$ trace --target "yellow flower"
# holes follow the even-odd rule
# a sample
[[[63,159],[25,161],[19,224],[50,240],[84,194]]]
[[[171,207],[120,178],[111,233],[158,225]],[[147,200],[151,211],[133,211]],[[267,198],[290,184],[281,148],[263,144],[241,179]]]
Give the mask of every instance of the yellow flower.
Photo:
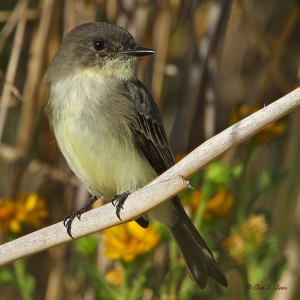
[[[211,220],[214,216],[219,217],[224,217],[228,215],[232,208],[234,203],[234,197],[227,189],[223,188],[222,187],[214,196],[214,197],[209,200],[206,206],[204,217],[209,220]]]
[[[107,272],[106,271],[105,277],[107,281],[108,282],[115,287],[120,287],[121,284],[124,276],[124,272],[120,269],[115,268],[113,269],[112,269]]]
[[[234,202],[234,197],[227,189],[223,188],[219,190],[218,190],[212,198],[208,200],[207,204],[206,205],[204,213],[204,217],[206,220],[210,220],[214,218],[215,217],[226,217],[230,212],[233,206]],[[195,189],[192,194],[192,197],[190,202],[190,206],[192,210],[192,211],[196,211],[202,199],[202,194],[201,190],[197,189]],[[183,203],[187,203],[187,199],[183,199]]]
[[[16,233],[20,231],[20,225],[17,219],[15,218],[17,213],[16,210],[16,206],[14,201],[6,199],[0,199],[0,226],[2,230],[2,231],[6,232],[11,231]]]
[[[154,248],[158,243],[160,238],[157,233],[155,224],[152,224],[146,229],[141,228],[136,222],[131,222],[123,224],[107,229],[103,231],[103,239],[105,243],[105,255],[109,258],[115,260],[122,260],[128,262],[134,260],[137,256],[148,252]]]
[[[191,191],[193,195],[184,197],[182,199],[183,204],[186,205],[190,206],[192,212],[196,212],[200,203],[200,202],[202,198],[202,191],[199,189],[195,189]]]
[[[19,218],[25,223],[29,225],[31,225],[35,227],[39,227],[42,226],[42,220],[46,218],[48,216],[48,212],[46,208],[46,204],[44,199],[43,199],[37,194],[33,193],[28,195],[22,194],[20,195],[19,200]]]
[[[267,126],[256,135],[255,134],[255,138],[258,142],[267,143],[271,141],[277,137],[282,135],[285,132],[286,128],[286,123],[281,121],[276,121],[278,122],[272,123]]]
[[[241,228],[243,235],[251,239],[254,243],[254,244],[259,245],[263,242],[265,234],[267,230],[267,224],[264,215],[250,215],[246,222]]]
[[[232,124],[236,123],[241,120],[245,118],[259,109],[258,108],[256,105],[255,108],[251,108],[249,105],[243,104],[234,109],[231,113],[230,123]]]
[[[277,121],[268,125],[257,134],[253,137],[254,140],[261,143],[267,143],[271,141],[277,137],[282,135],[285,131],[287,126],[285,122],[281,121]],[[239,121],[255,112],[259,110],[259,106],[255,106],[251,107],[245,104],[244,104],[242,105],[241,105],[231,113],[231,119],[230,123],[233,124]]]
[[[232,233],[224,243],[224,247],[228,250],[230,256],[235,259],[238,263],[242,263],[247,257],[252,257],[254,252],[259,248],[263,242],[268,228],[264,215],[250,215],[246,221],[238,227],[234,229]]]
[[[21,193],[15,200],[11,199],[0,199],[0,227],[3,232],[7,232],[18,233],[20,232],[23,224],[30,225],[35,227],[39,227],[42,225],[42,221],[48,214],[46,207],[45,200],[35,193],[29,194]]]

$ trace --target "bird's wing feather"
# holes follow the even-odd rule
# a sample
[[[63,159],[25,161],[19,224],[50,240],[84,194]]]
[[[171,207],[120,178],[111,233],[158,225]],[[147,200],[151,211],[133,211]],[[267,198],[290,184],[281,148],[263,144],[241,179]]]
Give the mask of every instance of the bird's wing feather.
[[[162,121],[160,117],[159,111],[153,99],[146,89],[140,81],[130,81],[124,83],[126,92],[125,93],[126,98],[134,105],[137,115],[134,122],[132,122],[132,127],[133,135],[136,145],[145,156],[158,175],[162,173],[172,166],[174,165],[173,155],[170,150],[167,138]]]
[[[156,171],[158,175],[162,173],[172,166],[174,162],[169,146],[163,125],[156,105],[151,96],[139,81],[125,83],[126,92],[125,96],[135,108],[137,116],[132,124],[132,131],[137,146],[145,156],[149,162]],[[200,288],[204,288],[208,281],[209,275],[226,288],[228,284],[226,277],[218,266],[211,251],[201,236],[196,229],[183,208],[178,197],[174,197],[171,201],[175,210],[178,221],[174,224],[168,225],[179,246],[187,263],[191,276],[194,281]]]

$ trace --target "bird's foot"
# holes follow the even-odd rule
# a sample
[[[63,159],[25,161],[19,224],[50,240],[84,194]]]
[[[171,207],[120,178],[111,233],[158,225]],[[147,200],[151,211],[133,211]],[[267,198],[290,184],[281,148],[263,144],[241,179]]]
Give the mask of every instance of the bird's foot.
[[[112,204],[116,207],[116,214],[117,216],[121,221],[120,214],[121,209],[123,209],[123,205],[125,202],[127,198],[131,193],[128,191],[127,191],[120,194],[113,196],[112,200]]]
[[[73,238],[72,234],[71,233],[71,228],[73,220],[77,217],[80,221],[81,217],[81,215],[87,211],[93,204],[98,198],[97,196],[92,196],[94,197],[91,197],[86,205],[85,205],[80,209],[75,211],[70,215],[66,216],[63,221],[64,226],[67,228],[67,232],[70,237]]]

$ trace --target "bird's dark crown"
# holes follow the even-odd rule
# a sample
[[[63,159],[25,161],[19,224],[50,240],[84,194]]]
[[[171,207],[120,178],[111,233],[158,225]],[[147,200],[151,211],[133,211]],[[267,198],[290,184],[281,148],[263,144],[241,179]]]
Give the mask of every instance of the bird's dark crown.
[[[108,53],[111,52],[117,52],[136,46],[135,42],[131,34],[124,29],[115,25],[103,22],[92,22],[90,23],[83,24],[77,27],[68,33],[63,42],[64,43],[68,43],[80,45],[85,46],[91,45],[95,47],[95,42],[103,42],[103,53],[105,49]]]
[[[99,74],[121,78],[129,78],[135,75],[136,70],[137,56],[153,54],[153,50],[141,47],[136,44],[131,34],[124,29],[112,24],[101,22],[92,22],[83,24],[75,28],[67,34],[63,41],[52,62],[49,69],[44,78],[45,82],[57,81],[60,77],[72,76],[80,71],[91,70]]]

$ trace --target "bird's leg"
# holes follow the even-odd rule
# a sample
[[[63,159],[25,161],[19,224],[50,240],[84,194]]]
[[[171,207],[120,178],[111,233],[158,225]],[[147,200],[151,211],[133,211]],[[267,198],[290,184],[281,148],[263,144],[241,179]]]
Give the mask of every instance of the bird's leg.
[[[63,221],[64,226],[67,228],[67,232],[70,237],[73,238],[72,234],[71,233],[71,228],[73,220],[77,217],[80,220],[82,214],[86,212],[94,203],[98,198],[97,196],[94,196],[89,199],[88,203],[78,210],[74,211],[71,215],[66,216]]]
[[[112,203],[116,208],[116,214],[117,216],[121,221],[120,214],[121,209],[123,209],[123,205],[125,202],[127,198],[131,193],[128,191],[127,191],[120,194],[116,195],[112,197]]]

